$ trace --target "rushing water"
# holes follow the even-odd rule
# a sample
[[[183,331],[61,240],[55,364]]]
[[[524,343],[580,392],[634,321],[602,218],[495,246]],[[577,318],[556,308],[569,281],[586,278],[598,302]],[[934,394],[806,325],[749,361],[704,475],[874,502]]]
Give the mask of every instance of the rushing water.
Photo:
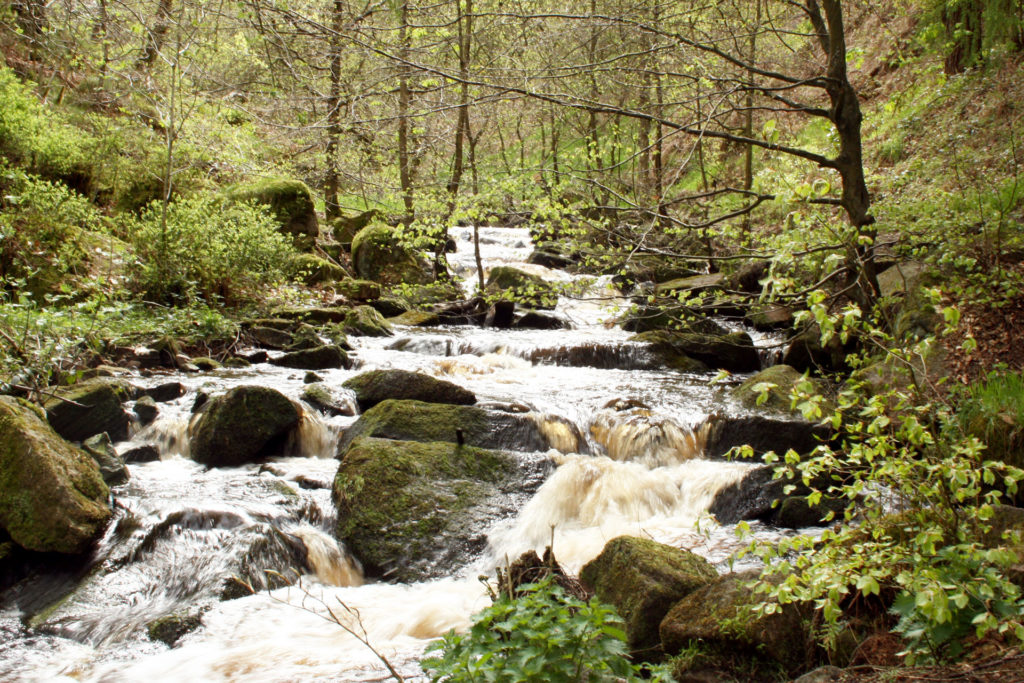
[[[481,402],[515,403],[531,410],[560,452],[551,451],[558,467],[514,517],[498,522],[491,531],[489,552],[457,576],[411,585],[364,582],[358,563],[330,536],[335,514],[329,488],[338,464],[333,458],[338,433],[356,417],[324,418],[309,408],[287,454],[262,465],[207,470],[187,458],[187,434],[192,405],[198,391],[216,392],[242,384],[265,384],[298,399],[305,373],[269,365],[197,375],[129,376],[138,385],[151,386],[174,379],[189,389],[180,399],[160,405],[161,417],[134,438],[160,444],[161,460],[130,466],[131,481],[113,490],[117,514],[86,572],[40,576],[10,591],[0,614],[0,680],[160,681],[376,681],[389,675],[367,641],[406,676],[416,678],[423,647],[449,629],[466,627],[472,614],[489,603],[479,577],[530,548],[540,550],[553,541],[558,560],[573,573],[598,554],[606,541],[621,534],[641,535],[698,552],[724,569],[741,544],[730,527],[717,525],[704,514],[717,491],[740,478],[750,465],[702,460],[702,436],[695,427],[724,402],[705,376],[661,370],[645,348],[609,322],[626,303],[605,279],[583,279],[524,263],[531,249],[527,230],[481,228],[481,250],[485,265],[516,264],[554,281],[575,283],[581,296],[561,299],[555,314],[572,323],[572,331],[502,330],[456,327],[400,329],[392,338],[354,338],[356,368],[318,372],[333,387],[361,371],[378,368],[414,369],[453,381],[474,391]],[[202,624],[170,647],[148,638],[146,624],[171,614],[198,616]],[[470,229],[459,229],[452,269],[470,284],[476,280]],[[755,525],[756,533],[767,539],[777,532]],[[288,576],[289,587],[267,568]]]

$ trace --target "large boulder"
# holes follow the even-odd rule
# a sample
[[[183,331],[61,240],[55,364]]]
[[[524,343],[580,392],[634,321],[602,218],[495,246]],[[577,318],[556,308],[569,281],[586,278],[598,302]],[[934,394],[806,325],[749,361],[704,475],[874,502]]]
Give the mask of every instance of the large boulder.
[[[430,265],[414,251],[401,243],[394,228],[380,223],[371,223],[356,234],[352,241],[352,263],[359,277],[378,282],[385,285],[408,284],[426,284],[434,280]]]
[[[363,436],[401,440],[462,443],[474,447],[523,451],[546,451],[551,445],[538,424],[529,416],[479,408],[471,406],[431,403],[415,400],[386,400],[370,408],[351,426],[345,432],[338,443],[338,452],[341,456],[352,442]]]
[[[373,222],[381,219],[381,212],[375,209],[370,210],[351,216],[338,216],[331,220],[331,227],[335,240],[341,244],[344,249],[350,250],[352,242],[356,234]]]
[[[103,531],[112,514],[107,503],[109,493],[97,465],[86,453],[66,442],[44,421],[34,408],[11,397],[0,396],[0,527],[20,546],[32,551],[82,554]]]
[[[732,448],[740,446],[751,446],[756,457],[772,450],[781,456],[790,449],[804,455],[815,449],[819,443],[831,438],[831,430],[826,426],[799,419],[785,419],[760,415],[747,415],[737,416],[714,414],[707,419],[704,429],[706,434],[704,450],[705,457],[715,459],[724,457]]]
[[[127,482],[130,476],[124,460],[115,450],[108,435],[104,433],[86,439],[82,444],[82,449],[92,457],[99,467],[104,482],[109,486],[116,486]]]
[[[352,444],[341,463],[331,492],[338,510],[337,536],[361,561],[367,574],[405,583],[451,574],[454,569],[470,562],[487,547],[486,531],[496,519],[511,515],[542,482],[551,465],[546,458],[521,456],[449,443],[424,443],[363,437]]]
[[[311,286],[324,283],[332,283],[348,277],[347,272],[340,266],[328,260],[313,254],[303,253],[291,257],[288,262],[288,268],[291,276]]]
[[[394,333],[389,322],[373,307],[366,305],[362,305],[349,310],[345,317],[339,323],[339,327],[346,335],[379,337],[390,336]]]
[[[274,389],[257,386],[239,386],[205,404],[191,437],[190,448],[193,460],[209,466],[236,466],[255,461],[280,448],[289,433],[300,421],[300,411],[292,401]]]
[[[488,294],[520,302],[530,307],[540,309],[553,309],[557,303],[558,293],[555,287],[545,281],[539,276],[508,266],[497,266],[489,270],[484,290]]]
[[[386,369],[366,372],[346,380],[342,385],[354,392],[361,410],[365,411],[377,404],[388,399],[402,399],[458,405],[473,405],[477,400],[473,393],[453,383],[421,373],[396,369]]]
[[[822,372],[827,373],[846,369],[846,356],[849,350],[841,342],[838,336],[831,336],[826,343],[822,344],[820,327],[815,323],[804,328],[795,335],[785,350],[782,359],[782,363],[790,366],[801,372],[808,371]]]
[[[676,602],[718,577],[717,572],[705,559],[688,551],[641,538],[622,536],[609,541],[599,556],[583,567],[581,577],[584,584],[594,590],[599,600],[614,605],[624,621],[629,646],[634,652],[655,649],[660,642],[659,627],[662,620]]]
[[[801,411],[792,405],[790,396],[795,387],[803,380],[803,374],[788,365],[775,365],[756,373],[733,390],[731,396],[748,409],[762,409],[795,416],[802,416]],[[819,394],[823,394],[826,388],[823,380],[811,379],[812,387]],[[826,398],[820,405],[823,412],[830,412],[833,408],[832,402]],[[767,389],[763,403],[759,404],[762,386]]]
[[[672,367],[679,367],[681,358],[690,358],[711,368],[723,369],[733,372],[752,372],[760,369],[760,359],[749,335],[745,331],[722,334],[713,334],[668,330],[653,330],[636,335],[630,340],[650,343],[653,352],[663,358]]]
[[[308,186],[300,180],[281,178],[271,178],[246,187],[235,188],[231,193],[231,198],[237,201],[250,201],[267,207],[274,216],[279,224],[281,232],[294,236],[316,237],[320,233],[312,195]]]
[[[727,277],[724,273],[710,273],[712,274],[695,275],[676,279],[660,283],[655,287],[655,292],[660,295],[700,295],[721,292],[726,283]]]
[[[60,389],[44,405],[48,420],[56,432],[69,441],[81,441],[100,433],[107,433],[113,441],[127,439],[131,418],[122,406],[122,401],[132,398],[130,388],[126,383],[115,380],[97,378]]]
[[[660,625],[661,641],[666,654],[673,655],[696,644],[709,654],[717,654],[733,662],[741,656],[773,662],[787,670],[794,670],[804,664],[811,641],[810,608],[796,604],[786,604],[773,614],[757,617],[750,610],[764,600],[748,586],[759,576],[755,569],[747,572],[725,574],[683,598],[673,606]]]

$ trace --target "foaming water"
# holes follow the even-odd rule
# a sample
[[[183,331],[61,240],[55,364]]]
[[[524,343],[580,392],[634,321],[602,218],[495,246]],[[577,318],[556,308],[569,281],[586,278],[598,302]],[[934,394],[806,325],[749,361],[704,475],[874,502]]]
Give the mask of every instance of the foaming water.
[[[608,457],[614,460],[639,462],[650,468],[669,466],[698,457],[702,454],[707,434],[707,427],[703,426],[696,431],[680,425],[669,417],[653,415],[651,411],[643,408],[622,412],[609,410],[601,412],[590,425],[589,431],[592,437]]]
[[[529,549],[540,551],[554,539],[555,554],[568,571],[576,572],[588,561],[598,555],[608,540],[621,535],[653,537],[657,540],[684,530],[693,530],[719,490],[741,479],[750,466],[745,464],[690,460],[670,466],[652,469],[637,462],[619,462],[603,456],[566,455],[556,457],[559,466],[525,507],[510,528],[496,530],[491,539],[493,552],[496,558],[515,557]]]

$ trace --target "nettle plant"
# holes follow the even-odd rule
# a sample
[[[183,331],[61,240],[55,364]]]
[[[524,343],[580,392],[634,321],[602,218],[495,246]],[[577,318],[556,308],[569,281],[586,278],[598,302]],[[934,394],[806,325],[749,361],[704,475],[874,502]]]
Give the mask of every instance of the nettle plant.
[[[622,628],[622,622],[612,607],[592,598],[586,602],[566,594],[560,586],[547,578],[537,583],[520,586],[522,594],[513,599],[504,594],[475,616],[470,630],[464,634],[450,632],[430,646],[422,665],[433,681],[460,683],[483,681],[496,683],[541,680],[557,683],[573,683],[586,681],[639,680],[640,668],[631,664],[627,656],[626,636]],[[656,671],[651,680],[659,680]]]
[[[896,339],[875,321],[865,320],[855,304],[830,314],[824,294],[811,294],[808,314],[821,328],[823,345],[834,335],[846,339],[857,334],[863,350],[846,358],[854,371],[837,396],[834,413],[822,414],[822,400],[809,378],[797,386],[791,397],[795,408],[830,425],[835,437],[804,457],[790,450],[783,455],[766,454],[766,462],[779,464],[776,476],[793,480],[786,492],[795,492],[798,483],[810,491],[807,501],[814,507],[826,497],[847,501],[843,515],[830,512],[822,518],[836,523],[819,537],[797,536],[773,545],[752,544],[750,549],[766,562],[757,590],[766,598],[756,611],[769,615],[787,603],[812,603],[819,613],[822,643],[831,650],[850,623],[851,606],[871,604],[886,607],[897,621],[894,629],[906,642],[905,654],[909,663],[957,657],[967,638],[998,634],[1024,642],[1024,602],[1020,588],[1009,579],[1007,569],[1020,559],[1014,549],[1023,547],[1018,533],[1002,533],[1000,502],[1016,493],[1024,471],[986,456],[985,444],[966,433],[956,415],[956,391],[934,384],[926,369],[942,334],[948,334],[960,322],[956,308],[938,306],[938,292],[930,292],[945,324],[936,336]]]

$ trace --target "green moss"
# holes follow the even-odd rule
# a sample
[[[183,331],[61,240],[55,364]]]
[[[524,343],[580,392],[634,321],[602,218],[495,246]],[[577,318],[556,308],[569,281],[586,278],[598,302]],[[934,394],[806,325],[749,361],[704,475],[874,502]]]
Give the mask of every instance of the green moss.
[[[434,326],[440,324],[439,316],[435,313],[423,311],[408,311],[400,315],[387,320],[389,324],[409,326]]]
[[[334,482],[333,494],[338,510],[337,534],[362,561],[370,574],[388,573],[388,577],[399,581],[419,579],[429,575],[434,557],[455,553],[480,531],[474,531],[475,509],[486,505],[498,491],[496,485],[511,478],[516,472],[515,459],[503,453],[448,443],[424,443],[361,438],[347,451]]]
[[[263,450],[288,433],[299,421],[299,411],[289,399],[274,389],[257,386],[240,386],[211,401],[197,424],[191,440],[191,452],[195,461],[211,466],[237,466],[266,455]]]
[[[379,312],[369,306],[357,306],[349,311],[340,323],[340,327],[345,334],[356,336],[389,336],[393,333],[390,325]]]
[[[362,410],[366,410],[379,403],[388,399],[404,399],[460,405],[471,405],[477,401],[473,393],[450,382],[421,373],[395,369],[367,371],[347,380],[342,385],[354,392]]]
[[[413,251],[401,243],[392,227],[380,223],[372,223],[356,234],[352,241],[352,261],[357,273],[361,277],[388,285],[407,284],[427,284],[434,279],[429,266]]]
[[[343,268],[323,258],[312,254],[305,253],[295,255],[289,259],[288,269],[292,277],[309,285],[314,285],[333,282],[347,278],[347,273]]]
[[[279,224],[282,231],[294,235],[306,235],[315,237],[319,231],[312,195],[308,186],[300,180],[281,178],[270,178],[246,187],[236,187],[230,191],[229,196],[236,201],[249,201],[269,207]]]
[[[758,372],[733,390],[732,396],[746,407],[752,409],[760,407],[785,413],[801,414],[791,407],[790,394],[795,386],[802,380],[802,374],[790,366],[784,365],[775,365]],[[767,390],[767,398],[759,407],[758,400],[762,392],[755,387],[762,384],[776,385]]]
[[[509,266],[496,266],[489,271],[484,291],[495,298],[513,300],[534,308],[551,309],[557,304],[558,292],[554,286],[546,282],[540,277]]]

